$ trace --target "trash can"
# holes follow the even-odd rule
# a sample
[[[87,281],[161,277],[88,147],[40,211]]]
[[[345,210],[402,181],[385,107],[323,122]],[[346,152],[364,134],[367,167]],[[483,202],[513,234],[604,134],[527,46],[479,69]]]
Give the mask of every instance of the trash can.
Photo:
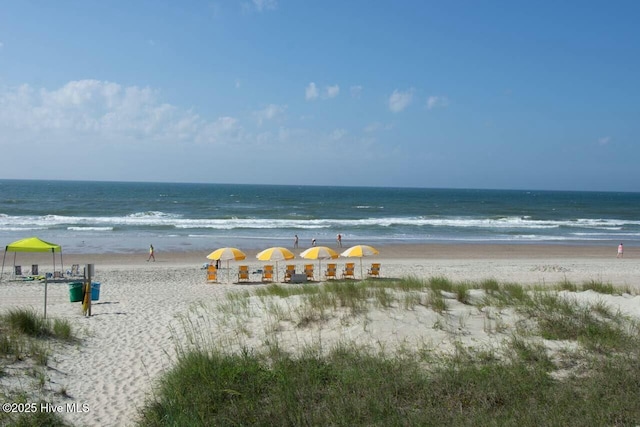
[[[83,299],[83,283],[81,282],[71,282],[73,283],[69,283],[69,290],[70,302],[81,302]]]
[[[101,286],[100,282],[92,282],[91,287],[91,299],[92,301],[96,301],[99,300],[100,290],[100,286]]]

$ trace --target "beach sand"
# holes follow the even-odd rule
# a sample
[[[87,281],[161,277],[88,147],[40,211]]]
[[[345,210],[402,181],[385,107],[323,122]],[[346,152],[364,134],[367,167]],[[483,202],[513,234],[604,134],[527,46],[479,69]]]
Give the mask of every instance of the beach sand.
[[[204,266],[206,253],[164,253],[156,247],[156,262],[147,262],[147,251],[136,254],[64,254],[65,270],[73,264],[95,264],[95,281],[101,282],[100,299],[92,304],[92,317],[82,316],[80,303],[70,303],[68,284],[51,282],[47,286],[47,317],[69,319],[80,340],[70,345],[52,344],[47,373],[47,389],[53,392],[64,390],[68,396],[52,393],[47,397],[56,404],[79,403],[81,411],[62,415],[75,425],[100,426],[134,425],[138,409],[142,407],[156,380],[175,360],[176,345],[185,345],[184,319],[191,319],[204,337],[212,342],[261,347],[266,336],[277,333],[286,352],[321,341],[327,347],[344,340],[391,350],[399,346],[415,348],[427,344],[441,352],[451,348],[452,329],[465,329],[453,335],[470,343],[490,345],[504,338],[487,330],[487,315],[476,308],[456,304],[455,298],[448,302],[448,327],[434,328],[438,315],[430,310],[407,310],[400,307],[371,310],[364,319],[340,317],[304,328],[279,324],[257,298],[252,300],[252,311],[237,318],[250,333],[232,342],[223,340],[237,326],[227,312],[216,311],[216,305],[224,302],[227,293],[261,288],[258,273],[251,276],[257,283],[227,284],[226,268],[220,270],[220,284],[207,284]],[[578,284],[590,281],[609,283],[633,291],[629,294],[612,296],[583,292],[577,297],[587,300],[599,299],[633,316],[640,317],[640,264],[640,249],[626,248],[624,259],[616,259],[616,247],[532,245],[480,245],[390,245],[378,247],[381,255],[362,259],[364,273],[373,261],[381,263],[381,275],[386,278],[415,277],[422,278],[443,277],[453,281],[478,282],[489,279],[504,283],[545,286],[567,281]],[[12,266],[5,265],[4,277],[0,285],[0,313],[15,307],[32,307],[42,313],[44,305],[44,283],[9,281]],[[1,386],[29,390],[35,380],[23,374],[25,366],[13,366],[5,370],[11,375],[0,378]],[[18,254],[18,264],[39,264],[41,273],[52,269],[52,259],[41,255]],[[247,264],[253,272],[265,264],[255,259],[256,251],[247,251],[247,260],[229,263],[232,278],[239,264]],[[319,262],[296,259],[291,262],[278,262],[281,278],[286,264],[294,263],[300,271],[304,264],[311,263],[317,268]],[[511,313],[493,313],[493,320],[509,325]],[[340,271],[347,260],[356,262],[356,277],[360,278],[360,259],[336,259]],[[285,312],[295,313],[295,298],[283,303]]]

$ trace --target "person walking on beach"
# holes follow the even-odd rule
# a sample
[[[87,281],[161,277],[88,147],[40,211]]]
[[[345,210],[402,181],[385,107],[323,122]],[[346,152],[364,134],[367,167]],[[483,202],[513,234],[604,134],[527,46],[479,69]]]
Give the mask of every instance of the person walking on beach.
[[[624,250],[623,243],[620,243],[618,247],[617,254],[617,258],[623,258],[623,254]]]
[[[316,245],[316,240],[314,237],[311,242],[312,247],[315,247]]]
[[[149,256],[147,260],[147,262],[151,259],[153,259],[153,262],[155,262],[154,248],[152,244],[150,244],[149,252]]]
[[[341,234],[337,234],[337,243],[339,247],[342,247],[342,238]]]
[[[299,246],[299,239],[297,233],[294,237],[294,248],[298,248]]]

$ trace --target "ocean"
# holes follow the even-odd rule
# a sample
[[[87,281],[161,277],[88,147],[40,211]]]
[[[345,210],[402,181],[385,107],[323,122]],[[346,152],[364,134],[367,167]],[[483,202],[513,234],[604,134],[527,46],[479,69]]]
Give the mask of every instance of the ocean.
[[[145,251],[151,243],[158,251],[209,251],[224,246],[252,249],[280,246],[292,247],[295,234],[299,236],[301,248],[307,248],[314,237],[320,245],[335,245],[337,233],[342,234],[344,247],[352,244],[469,243],[515,244],[572,244],[617,246],[621,241],[627,246],[640,244],[640,193],[449,189],[206,184],[0,180],[0,244],[4,246],[16,240],[33,236],[62,245],[64,253],[129,253]]]

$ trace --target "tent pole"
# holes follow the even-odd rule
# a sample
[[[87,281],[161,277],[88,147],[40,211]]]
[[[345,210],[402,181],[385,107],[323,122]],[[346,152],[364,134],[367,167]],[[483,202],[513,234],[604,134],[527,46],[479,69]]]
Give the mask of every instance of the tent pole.
[[[0,273],[0,282],[3,276],[4,267],[5,263],[6,253],[6,249],[5,247],[5,252],[3,256],[3,258],[2,269]]]

